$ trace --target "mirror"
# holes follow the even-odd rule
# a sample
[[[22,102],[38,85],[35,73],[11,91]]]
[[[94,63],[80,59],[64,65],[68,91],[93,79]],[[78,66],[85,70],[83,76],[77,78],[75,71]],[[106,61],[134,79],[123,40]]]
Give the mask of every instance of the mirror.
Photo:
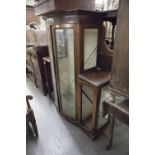
[[[85,29],[84,30],[84,70],[90,69],[91,68],[96,67],[97,59],[97,53],[98,37],[98,29],[96,28],[87,28]]]
[[[103,24],[105,28],[105,43],[107,47],[108,48],[112,50],[113,50],[115,36],[115,32],[116,26],[113,27],[112,23],[108,21],[104,21],[106,22],[103,22]]]

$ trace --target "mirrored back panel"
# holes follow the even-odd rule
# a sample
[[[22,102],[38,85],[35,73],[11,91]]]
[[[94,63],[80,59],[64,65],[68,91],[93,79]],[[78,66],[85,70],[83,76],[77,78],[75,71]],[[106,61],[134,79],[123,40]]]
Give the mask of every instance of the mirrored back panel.
[[[85,28],[84,31],[84,70],[90,69],[91,68],[96,67],[97,61],[97,56],[98,40],[98,29],[96,28]]]

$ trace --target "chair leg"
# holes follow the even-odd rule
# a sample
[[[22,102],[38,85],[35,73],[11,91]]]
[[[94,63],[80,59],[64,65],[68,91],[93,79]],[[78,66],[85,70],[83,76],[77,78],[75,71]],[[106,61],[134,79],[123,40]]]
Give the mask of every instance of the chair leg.
[[[34,113],[31,109],[30,118],[29,120],[32,125],[33,130],[37,138],[38,136],[38,130],[35,118]]]
[[[32,124],[33,129],[36,136],[37,138],[38,136],[38,130],[37,125],[34,117],[34,122]]]
[[[108,135],[109,133],[108,137],[109,141],[108,139],[109,142],[107,146],[106,147],[107,150],[110,150],[112,148],[113,136],[114,124],[115,120],[113,115],[111,112],[110,117],[110,122],[109,127],[109,131]]]

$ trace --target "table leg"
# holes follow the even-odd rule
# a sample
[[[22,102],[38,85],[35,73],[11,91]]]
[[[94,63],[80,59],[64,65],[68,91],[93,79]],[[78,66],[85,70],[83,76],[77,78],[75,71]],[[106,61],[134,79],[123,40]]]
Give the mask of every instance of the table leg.
[[[96,132],[98,125],[98,121],[99,107],[100,100],[101,94],[101,88],[95,87],[94,90],[93,104],[92,119],[92,133],[94,134]]]
[[[110,113],[110,119],[109,130],[108,134],[110,134],[108,136],[109,142],[107,146],[106,147],[107,150],[110,150],[112,146],[113,138],[113,136],[114,124],[115,120],[114,117],[112,113]]]

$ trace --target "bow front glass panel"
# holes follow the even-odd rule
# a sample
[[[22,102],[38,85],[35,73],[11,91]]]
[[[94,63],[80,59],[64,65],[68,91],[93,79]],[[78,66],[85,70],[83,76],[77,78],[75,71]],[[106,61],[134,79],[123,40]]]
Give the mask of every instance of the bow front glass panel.
[[[56,54],[58,66],[58,71],[60,91],[62,112],[63,114],[75,119],[75,80],[74,61],[74,29],[72,28],[65,28],[63,29],[57,29],[55,30],[56,38]]]

